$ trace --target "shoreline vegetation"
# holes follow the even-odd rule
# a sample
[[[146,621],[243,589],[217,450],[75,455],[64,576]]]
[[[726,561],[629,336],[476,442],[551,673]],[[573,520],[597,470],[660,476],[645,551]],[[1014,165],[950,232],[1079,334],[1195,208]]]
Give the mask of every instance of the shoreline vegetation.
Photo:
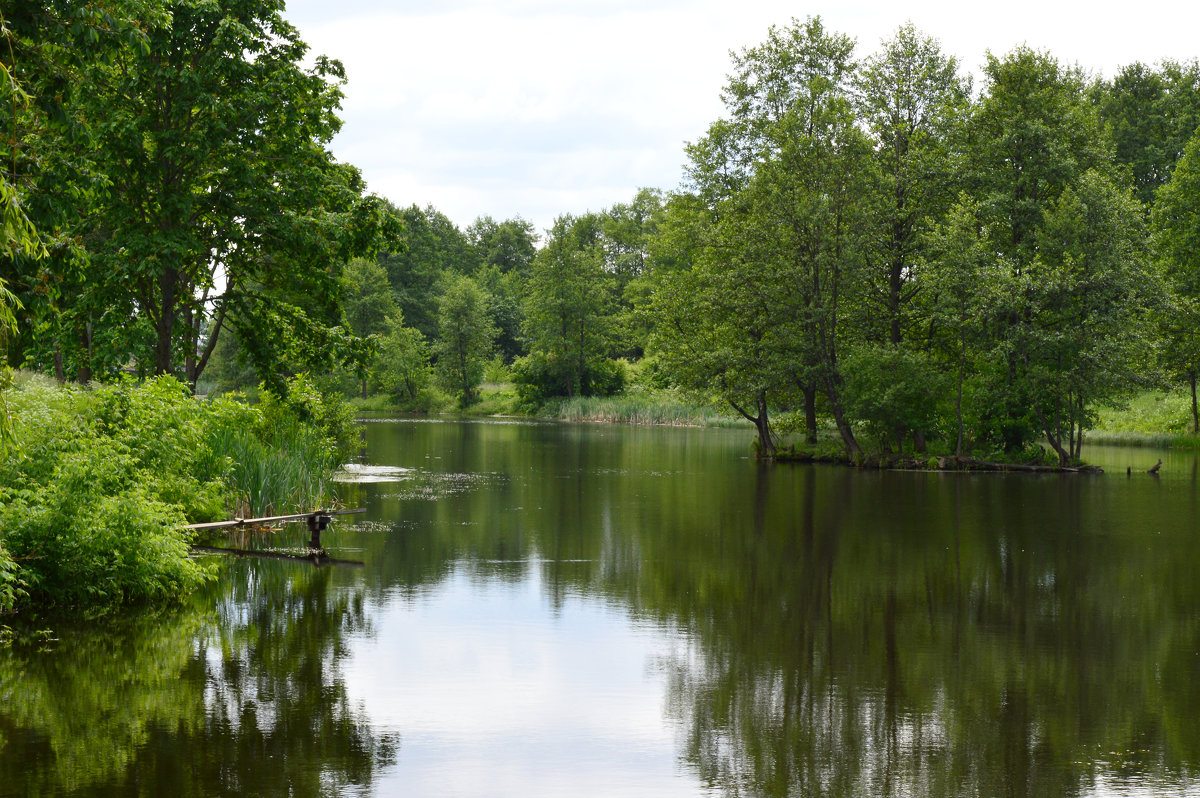
[[[355,435],[352,412],[342,401],[321,395],[304,375],[290,380],[287,402],[263,391],[253,405],[237,394],[208,399],[195,399],[186,385],[171,377],[80,386],[60,385],[45,376],[20,373],[6,398],[13,421],[12,437],[0,452],[0,615],[110,611],[126,606],[177,600],[214,576],[214,568],[191,553],[195,536],[183,525],[235,517],[252,517],[326,508],[336,501],[331,477],[347,457]]]
[[[674,390],[657,390],[635,385],[620,394],[604,397],[554,398],[535,408],[523,407],[511,382],[489,382],[482,385],[478,403],[466,408],[446,408],[445,412],[472,417],[531,417],[569,422],[705,428],[733,428],[754,432],[754,425],[745,419],[684,396]],[[772,459],[779,462],[816,462],[860,467],[921,470],[1020,471],[1056,473],[1095,473],[1098,469],[1082,461],[1062,467],[1044,445],[1033,444],[1012,458],[995,451],[986,455],[968,453],[958,457],[933,445],[924,453],[882,451],[878,441],[863,437],[864,452],[860,457],[847,456],[832,419],[821,419],[816,443],[797,442],[799,420],[783,414],[779,447]],[[1200,436],[1188,434],[1190,396],[1185,388],[1170,391],[1147,391],[1120,407],[1099,410],[1095,427],[1085,433],[1085,445],[1200,449]],[[384,395],[351,401],[357,411],[400,412]]]

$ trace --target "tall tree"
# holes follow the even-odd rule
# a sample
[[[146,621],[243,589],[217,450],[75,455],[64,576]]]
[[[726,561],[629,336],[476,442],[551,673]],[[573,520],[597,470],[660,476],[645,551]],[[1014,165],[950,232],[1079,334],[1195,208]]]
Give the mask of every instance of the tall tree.
[[[989,318],[995,354],[985,398],[989,442],[1008,451],[1019,450],[1041,432],[1042,425],[1036,415],[1038,385],[1044,386],[1032,347],[1037,339],[1027,334],[1039,309],[1032,297],[1041,289],[1037,281],[1068,276],[1047,268],[1044,262],[1035,270],[1047,216],[1065,190],[1092,168],[1105,175],[1115,172],[1111,143],[1100,124],[1097,111],[1086,95],[1084,77],[1076,70],[1063,68],[1052,56],[1021,46],[1002,58],[988,54],[983,95],[974,109],[969,130],[970,143],[964,170],[970,194],[978,201],[978,212],[991,255],[1011,271],[1003,277],[1008,290]]]
[[[171,25],[151,33],[148,53],[131,55],[112,97],[105,98],[110,117],[102,132],[105,149],[127,168],[114,179],[113,201],[105,213],[114,235],[105,259],[131,283],[155,331],[155,372],[174,371],[181,357],[188,379],[194,382],[228,314],[259,368],[268,373],[281,336],[308,337],[318,343],[300,348],[311,352],[336,339],[323,331],[338,325],[337,263],[366,248],[381,210],[377,202],[361,201],[362,182],[355,170],[334,163],[325,146],[340,126],[336,113],[344,74],[339,63],[319,56],[310,70],[300,67],[308,48],[282,16],[282,0],[240,0],[215,8],[207,3],[185,2],[172,5]],[[200,320],[221,275],[226,287],[214,301],[215,322],[201,353]]]
[[[450,275],[438,309],[439,333],[435,348],[437,373],[444,386],[458,397],[461,405],[465,407],[477,400],[476,392],[482,379],[484,363],[491,354],[496,332],[489,315],[487,296],[470,277],[463,275]]]
[[[407,323],[417,328],[430,340],[436,339],[438,328],[437,305],[441,277],[448,272],[473,275],[479,264],[479,254],[467,237],[449,218],[431,206],[422,209],[414,205],[395,212],[404,228],[404,247],[389,250],[380,256]]]
[[[910,321],[907,309],[915,294],[914,275],[921,256],[922,232],[945,212],[955,194],[956,140],[969,105],[970,82],[959,75],[957,59],[943,54],[937,41],[921,34],[910,24],[905,25],[874,55],[866,59],[856,78],[860,113],[871,131],[879,181],[878,217],[879,239],[869,258],[873,267],[867,276],[872,304],[879,307],[887,342],[899,344]]]
[[[547,237],[546,245],[535,257],[527,287],[525,311],[525,332],[531,354],[544,360],[550,373],[546,375],[553,383],[552,392],[570,396],[591,395],[595,387],[597,373],[610,353],[613,323],[613,276],[605,270],[600,218],[592,213],[577,218],[566,214],[557,218]]]
[[[1162,326],[1166,335],[1165,354],[1166,365],[1189,385],[1192,399],[1192,432],[1200,432],[1200,405],[1197,398],[1197,376],[1200,371],[1200,130],[1189,141],[1169,181],[1158,190],[1152,216],[1152,223],[1158,250],[1163,260],[1165,275],[1172,297],[1172,306],[1163,317]]]
[[[1123,67],[1110,82],[1099,83],[1094,91],[1102,119],[1111,129],[1117,161],[1129,167],[1138,198],[1148,207],[1153,203],[1156,190],[1167,182],[1188,141],[1200,123],[1200,61],[1180,62],[1168,60],[1154,68],[1138,62]]]
[[[491,216],[485,216],[477,219],[466,231],[466,236],[476,251],[479,262],[497,267],[500,272],[506,274],[514,272],[526,276],[535,254],[538,237],[532,223],[518,217],[497,223]]]
[[[789,363],[793,389],[804,393],[806,407],[812,410],[815,391],[823,392],[848,451],[860,450],[843,408],[838,360],[843,330],[843,298],[861,263],[866,225],[864,199],[870,171],[869,144],[859,128],[850,99],[853,43],[848,37],[826,31],[818,17],[780,29],[772,26],[765,42],[734,56],[734,68],[722,97],[730,118],[713,123],[707,136],[689,147],[689,175],[698,196],[708,210],[711,232],[706,234],[709,267],[731,271],[728,279],[745,287],[729,295],[743,297],[755,306],[739,311],[744,319],[762,319],[761,325],[746,323],[744,343],[751,352],[765,346],[770,353],[750,358],[762,365],[758,391],[778,390],[778,364]],[[763,408],[755,416],[764,453],[772,443],[764,428],[769,395],[757,403]]]
[[[63,290],[60,315],[78,332],[61,342],[73,348],[78,375],[85,379],[96,363],[98,340],[110,347],[106,365],[134,356],[145,370],[198,379],[226,324],[234,326],[252,361],[269,384],[284,385],[276,367],[284,360],[318,366],[353,350],[337,306],[339,263],[371,248],[385,221],[378,200],[362,197],[363,183],[355,170],[335,163],[325,147],[340,124],[336,115],[343,76],[340,64],[320,56],[306,69],[307,47],[282,16],[283,0],[234,0],[220,4],[191,0],[158,4],[132,1],[114,6],[158,10],[140,28],[110,24],[106,6],[46,3],[45,19],[59,19],[59,30],[74,31],[79,18],[89,22],[81,29],[125,43],[95,57],[70,61],[64,73],[86,88],[70,94],[64,110],[80,121],[68,147],[48,148],[52,153],[82,152],[97,179],[91,181],[86,228],[73,230],[86,248],[75,290]]]
[[[1154,364],[1151,313],[1161,300],[1160,284],[1147,259],[1143,209],[1131,190],[1118,188],[1106,175],[1091,169],[1065,190],[1047,212],[1039,238],[1038,257],[1016,285],[1021,322],[1009,338],[1021,356],[1033,412],[1040,429],[1063,465],[1080,457],[1083,432],[1093,423],[1096,404],[1114,402],[1147,383]]]

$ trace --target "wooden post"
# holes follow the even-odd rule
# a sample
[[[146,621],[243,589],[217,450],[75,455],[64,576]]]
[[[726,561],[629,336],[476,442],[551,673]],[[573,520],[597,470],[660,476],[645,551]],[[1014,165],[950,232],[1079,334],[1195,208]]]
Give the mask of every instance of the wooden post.
[[[310,540],[308,545],[309,549],[320,551],[322,548],[320,540],[320,534],[327,526],[331,518],[328,514],[317,512],[307,516],[307,523],[311,536]]]

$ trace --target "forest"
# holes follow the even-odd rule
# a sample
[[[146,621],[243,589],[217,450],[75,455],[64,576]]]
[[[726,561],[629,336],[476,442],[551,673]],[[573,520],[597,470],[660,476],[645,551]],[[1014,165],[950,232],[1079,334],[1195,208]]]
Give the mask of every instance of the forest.
[[[169,374],[198,394],[261,390],[287,400],[289,381],[305,374],[323,391],[398,411],[539,412],[560,398],[633,394],[707,404],[755,424],[757,452],[767,458],[825,439],[853,460],[869,452],[975,454],[1014,461],[1047,456],[1060,465],[1076,462],[1098,411],[1148,389],[1175,386],[1192,395],[1191,433],[1197,432],[1196,384],[1200,350],[1200,65],[1195,61],[1128,65],[1109,79],[1023,46],[989,58],[977,77],[910,24],[869,54],[815,17],[771,27],[763,41],[732,54],[720,118],[687,147],[684,178],[676,190],[645,189],[605,210],[562,214],[543,232],[524,219],[481,216],[463,230],[433,206],[396,202],[367,192],[361,173],[330,155],[346,73],[337,60],[311,54],[278,0],[4,0],[0,155],[4,239],[0,262],[7,367],[81,384]],[[484,386],[506,384],[512,392],[484,398]]]

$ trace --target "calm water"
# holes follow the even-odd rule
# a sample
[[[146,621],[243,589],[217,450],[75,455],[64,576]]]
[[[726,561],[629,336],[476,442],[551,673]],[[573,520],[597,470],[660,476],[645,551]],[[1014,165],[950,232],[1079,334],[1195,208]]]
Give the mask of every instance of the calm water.
[[[363,566],[221,558],[221,579],[184,608],[58,631],[58,643],[0,651],[0,795],[18,795],[743,796],[1200,796],[1200,485],[1195,455],[1118,449],[1085,452],[1110,470],[1105,476],[951,475],[856,471],[832,467],[761,466],[748,457],[748,432],[537,424],[382,420],[365,424],[367,465],[343,497],[369,511],[324,533],[331,554]],[[306,537],[294,531],[236,544],[286,550]],[[1158,479],[1142,473],[1161,455],[1166,462]]]

